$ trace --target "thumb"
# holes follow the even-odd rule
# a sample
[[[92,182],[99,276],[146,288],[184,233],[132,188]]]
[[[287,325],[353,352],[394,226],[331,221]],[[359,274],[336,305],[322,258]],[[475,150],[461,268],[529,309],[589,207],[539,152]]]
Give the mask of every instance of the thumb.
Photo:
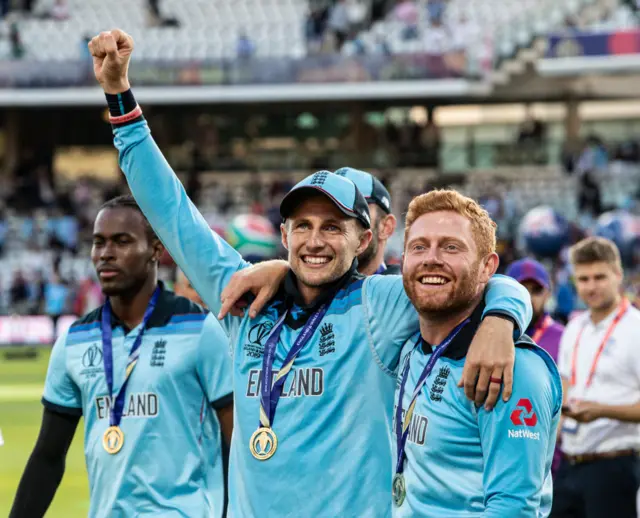
[[[103,44],[103,48],[107,56],[114,58],[118,58],[118,48],[116,40],[111,33],[107,33],[104,37]]]

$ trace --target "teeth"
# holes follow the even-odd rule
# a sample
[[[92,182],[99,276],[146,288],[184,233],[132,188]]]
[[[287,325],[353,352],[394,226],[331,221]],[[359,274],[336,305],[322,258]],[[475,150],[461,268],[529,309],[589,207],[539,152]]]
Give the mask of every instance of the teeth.
[[[422,278],[420,281],[423,284],[428,284],[441,285],[446,283],[447,282],[444,278],[436,276],[427,276]]]
[[[324,264],[329,262],[331,260],[327,257],[316,257],[306,256],[303,258],[304,262],[311,264]]]

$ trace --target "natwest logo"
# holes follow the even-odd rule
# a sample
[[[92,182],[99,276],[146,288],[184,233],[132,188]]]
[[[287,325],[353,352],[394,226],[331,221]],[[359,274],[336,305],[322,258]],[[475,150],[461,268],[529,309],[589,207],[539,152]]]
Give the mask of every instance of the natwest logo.
[[[523,426],[532,427],[537,424],[537,416],[533,409],[532,405],[529,399],[525,398],[521,398],[517,403],[517,407],[510,415],[511,422],[516,426]]]
[[[521,429],[517,430],[508,430],[508,438],[516,438],[536,440],[539,441],[540,439],[540,432],[532,432],[526,429]]]

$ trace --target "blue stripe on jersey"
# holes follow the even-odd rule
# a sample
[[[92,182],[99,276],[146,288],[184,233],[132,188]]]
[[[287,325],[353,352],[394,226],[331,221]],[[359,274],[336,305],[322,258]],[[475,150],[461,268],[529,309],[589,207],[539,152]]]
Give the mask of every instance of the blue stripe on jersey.
[[[326,315],[332,314],[339,315],[344,314],[355,307],[362,305],[362,292],[361,288],[351,292],[346,296],[339,298],[335,298],[332,303]]]
[[[200,332],[204,322],[204,318],[201,318],[196,321],[186,321],[174,323],[169,322],[166,326],[148,329],[145,334],[157,336],[164,334],[170,335],[181,334],[196,334]],[[101,340],[101,332],[99,326],[89,331],[79,332],[69,334],[66,342],[66,346],[75,345],[97,340]],[[114,336],[123,334],[121,330],[114,330]],[[198,317],[201,315],[192,315]],[[202,316],[206,318],[204,314]]]
[[[155,335],[164,333],[171,334],[175,334],[183,332],[188,334],[199,333],[208,314],[205,313],[195,313],[191,314],[180,314],[172,316],[168,323],[162,327],[148,329],[146,332]],[[96,321],[85,324],[73,325],[69,330],[68,337],[65,345],[69,346],[96,340],[101,339],[100,322]]]
[[[169,323],[188,322],[201,322],[206,319],[207,315],[206,313],[194,313],[192,314],[181,314],[172,316]]]
[[[360,279],[349,284],[345,289],[339,291],[334,298],[334,302],[345,298],[350,296],[353,292],[357,291],[359,292],[362,288],[363,283],[365,279]]]
[[[199,334],[202,329],[202,325],[197,325],[189,324],[191,325],[186,325],[170,326],[162,328],[153,328],[146,331],[145,335],[153,336],[164,335],[186,335]]]
[[[99,330],[100,326],[100,322],[99,321],[95,321],[95,322],[88,323],[86,324],[72,325],[69,330],[69,334],[75,333],[83,331],[86,331],[98,328]]]

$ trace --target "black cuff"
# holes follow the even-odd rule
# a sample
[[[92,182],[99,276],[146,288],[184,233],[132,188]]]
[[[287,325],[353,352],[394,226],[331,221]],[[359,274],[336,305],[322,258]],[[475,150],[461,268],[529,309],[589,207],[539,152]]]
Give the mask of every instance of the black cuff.
[[[105,94],[109,109],[110,115],[113,117],[118,117],[131,112],[137,107],[137,103],[130,88],[129,90],[119,94]]]
[[[41,401],[44,407],[53,412],[60,414],[81,417],[83,414],[83,409],[81,408],[68,407],[55,404],[55,403],[50,402],[43,397]]]
[[[517,322],[515,318],[514,318],[510,315],[509,314],[498,311],[490,311],[485,314],[483,318],[489,317],[490,316],[497,317],[508,321],[512,323],[514,327],[514,330],[519,330],[519,327]]]
[[[233,393],[230,393],[210,403],[213,409],[218,410],[219,410],[228,406],[232,404],[233,402]]]

